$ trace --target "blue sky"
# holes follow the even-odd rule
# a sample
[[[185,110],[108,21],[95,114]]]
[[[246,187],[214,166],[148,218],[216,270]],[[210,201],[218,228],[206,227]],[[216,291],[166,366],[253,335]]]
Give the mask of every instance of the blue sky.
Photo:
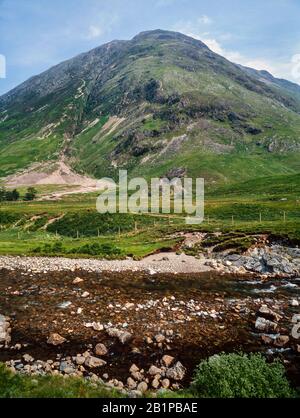
[[[235,62],[261,69],[267,69],[275,75],[300,83],[300,0],[294,0],[124,0],[0,0],[0,54],[5,56],[7,65],[5,79],[0,78],[0,95],[28,78],[68,58],[114,39],[130,39],[141,31],[161,28],[179,31],[200,39],[216,52]]]

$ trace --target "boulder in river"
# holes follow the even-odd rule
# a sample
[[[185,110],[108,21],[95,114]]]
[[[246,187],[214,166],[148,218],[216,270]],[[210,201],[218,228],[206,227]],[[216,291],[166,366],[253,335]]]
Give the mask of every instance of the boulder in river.
[[[108,335],[111,337],[118,338],[121,343],[124,344],[128,343],[131,339],[132,339],[133,335],[126,331],[121,331],[117,329],[113,328],[109,328],[107,331]]]
[[[278,324],[262,317],[258,317],[255,324],[255,328],[260,331],[265,332],[273,331],[274,332],[278,328]]]
[[[85,362],[85,366],[91,368],[96,368],[105,366],[107,363],[103,360],[93,356],[90,356],[86,358]]]
[[[96,345],[95,350],[95,354],[98,356],[106,356],[108,354],[108,350],[104,344],[100,343]]]
[[[10,322],[9,318],[2,315],[0,315],[0,344],[5,344],[3,345],[7,346],[10,344],[11,340],[11,333]]]
[[[54,334],[51,334],[47,341],[47,344],[55,346],[57,346],[61,345],[66,342],[66,339],[58,334],[56,333],[52,333]]]
[[[177,362],[173,367],[167,370],[166,374],[167,378],[174,380],[179,381],[183,380],[184,376],[185,376],[186,370],[184,366],[183,366],[181,362]]]
[[[282,318],[282,316],[278,314],[269,308],[268,307],[267,305],[262,305],[260,309],[259,310],[259,315],[264,317],[273,321],[280,321]]]

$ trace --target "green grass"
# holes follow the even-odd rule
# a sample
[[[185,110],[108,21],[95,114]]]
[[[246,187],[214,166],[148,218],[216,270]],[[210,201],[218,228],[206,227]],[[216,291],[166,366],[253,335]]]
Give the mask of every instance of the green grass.
[[[111,244],[120,249],[122,256],[132,255],[136,257],[142,257],[162,248],[173,248],[178,241],[169,237],[173,232],[194,230],[212,232],[217,230],[225,233],[238,232],[245,234],[266,233],[289,240],[291,244],[299,245],[300,241],[300,207],[298,193],[300,189],[300,175],[291,175],[261,178],[220,187],[207,186],[205,205],[205,221],[202,225],[187,226],[183,216],[169,216],[135,215],[101,215],[96,212],[96,194],[66,196],[61,201],[7,202],[0,205],[0,254],[32,254],[34,250],[40,247],[43,255],[42,249],[45,244],[59,241],[64,249],[60,255],[75,256],[79,254],[78,249],[96,243],[100,245]],[[45,230],[46,224],[53,219],[57,220]],[[239,248],[247,247],[248,242],[240,242]],[[88,254],[82,254],[85,258]],[[63,216],[62,220],[57,218]]]
[[[121,398],[126,396],[115,390],[106,388],[100,384],[93,384],[85,380],[77,378],[64,378],[60,376],[23,376],[12,373],[2,365],[0,363],[0,398]]]

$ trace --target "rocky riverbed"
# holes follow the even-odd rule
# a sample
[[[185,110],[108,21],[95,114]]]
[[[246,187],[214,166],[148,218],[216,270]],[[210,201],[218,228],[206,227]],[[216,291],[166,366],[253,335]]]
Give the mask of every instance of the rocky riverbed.
[[[178,389],[189,385],[196,365],[203,359],[216,353],[240,350],[247,352],[262,352],[272,361],[276,356],[283,360],[292,383],[300,386],[299,291],[300,281],[296,276],[276,274],[240,274],[228,264],[218,271],[211,267],[205,271],[186,273],[158,272],[160,264],[170,262],[164,254],[153,255],[151,267],[134,271],[102,270],[107,262],[84,260],[12,258],[0,257],[0,361],[5,362],[15,372],[31,374],[61,374],[71,376],[82,376],[93,381],[100,381],[136,396],[148,390]]]

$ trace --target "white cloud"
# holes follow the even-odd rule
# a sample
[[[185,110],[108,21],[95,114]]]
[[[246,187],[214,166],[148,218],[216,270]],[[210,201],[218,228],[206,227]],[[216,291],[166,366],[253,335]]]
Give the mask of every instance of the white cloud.
[[[279,78],[284,78],[300,84],[300,54],[297,54],[289,60],[283,59],[272,60],[261,57],[250,57],[237,51],[224,47],[219,40],[226,41],[232,39],[232,35],[227,33],[218,35],[218,40],[208,32],[201,31],[201,17],[194,22],[189,21],[187,22],[179,22],[173,29],[199,40],[203,42],[214,52],[224,57],[230,61],[238,64],[258,70],[264,70]]]
[[[276,77],[288,79],[295,82],[299,83],[300,79],[300,54],[297,62],[297,55],[290,62],[286,62],[282,60],[274,62],[264,58],[255,58],[244,55],[237,51],[229,50],[225,49],[216,39],[203,37],[201,40],[214,52],[224,57],[230,61],[238,64],[258,70],[263,70],[267,71]]]
[[[84,37],[89,40],[101,37],[102,36],[104,32],[102,28],[99,26],[94,25],[90,25],[88,29],[88,34]]]

